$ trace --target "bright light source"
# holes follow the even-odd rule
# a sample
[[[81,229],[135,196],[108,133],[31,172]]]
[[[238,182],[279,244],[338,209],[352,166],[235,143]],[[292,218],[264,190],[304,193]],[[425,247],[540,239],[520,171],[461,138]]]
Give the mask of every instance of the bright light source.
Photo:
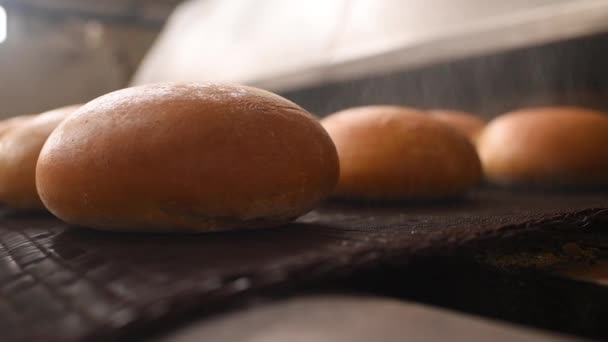
[[[1,6],[0,7],[0,44],[4,42],[6,40],[7,34],[7,17],[5,9]]]

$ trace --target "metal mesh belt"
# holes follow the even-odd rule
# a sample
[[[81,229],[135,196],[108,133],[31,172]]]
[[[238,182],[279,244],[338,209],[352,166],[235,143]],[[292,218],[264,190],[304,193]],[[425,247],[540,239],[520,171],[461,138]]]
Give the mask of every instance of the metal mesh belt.
[[[605,193],[574,193],[554,194],[510,192],[498,190],[483,190],[460,202],[416,204],[408,203],[373,204],[357,203],[328,203],[294,223],[278,229],[196,235],[124,234],[71,229],[52,217],[17,214],[5,209],[0,217],[0,332],[3,341],[52,341],[115,340],[143,332],[159,323],[204,310],[214,310],[237,298],[244,298],[261,290],[276,290],[286,287],[297,288],[310,281],[322,281],[338,274],[357,272],[387,261],[406,263],[409,258],[425,255],[448,255],[470,245],[483,246],[484,241],[500,239],[540,229],[548,233],[553,229],[578,229],[608,222],[608,197]]]

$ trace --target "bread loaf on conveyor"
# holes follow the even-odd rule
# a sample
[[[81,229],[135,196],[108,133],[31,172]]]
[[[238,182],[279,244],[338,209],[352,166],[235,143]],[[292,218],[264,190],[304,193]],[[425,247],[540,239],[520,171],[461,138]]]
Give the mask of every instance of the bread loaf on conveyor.
[[[277,226],[286,223],[310,210],[333,191],[338,179],[339,167],[335,146],[326,132],[315,118],[296,104],[270,92],[245,86],[213,84],[171,84],[146,85],[113,92],[86,104],[59,126],[44,146],[37,167],[38,191],[46,207],[54,214],[70,224],[104,230],[127,231],[173,231],[202,232]]]

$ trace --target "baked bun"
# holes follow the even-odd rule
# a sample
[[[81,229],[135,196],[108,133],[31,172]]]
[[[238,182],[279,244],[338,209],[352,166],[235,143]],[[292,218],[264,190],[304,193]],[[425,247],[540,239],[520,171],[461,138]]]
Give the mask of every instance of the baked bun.
[[[331,136],[338,150],[341,171],[336,196],[344,198],[383,200],[410,199],[434,199],[450,197],[462,194],[481,181],[481,167],[475,149],[469,139],[454,129],[432,118],[425,113],[403,107],[387,106],[370,106],[348,109],[331,115],[322,120],[323,125]]]
[[[519,110],[502,115],[489,123],[481,134],[477,145],[486,176],[490,181],[501,184],[555,186],[567,186],[603,185],[608,184],[608,116],[600,112],[576,107],[545,107]]]
[[[456,129],[467,136],[473,141],[475,141],[486,123],[484,120],[479,117],[469,113],[459,111],[447,110],[429,110],[428,113],[434,118]]]
[[[18,116],[6,119],[0,121],[0,138],[13,128],[18,126],[30,119],[36,116],[34,115],[20,115],[22,116]]]
[[[70,106],[43,113],[37,116],[24,119],[0,138],[0,202],[17,209],[44,209],[36,190],[35,177],[36,162],[42,147],[50,134],[63,119],[77,108],[77,106]]]
[[[70,224],[103,230],[126,231],[177,231],[200,232],[275,226],[286,223],[310,210],[331,193],[337,183],[339,168],[335,146],[320,124],[307,112],[295,104],[277,95],[255,88],[233,85],[199,84],[153,84],[120,90],[101,97],[85,105],[57,128],[44,147],[37,166],[37,184],[39,193],[46,207],[55,215]]]

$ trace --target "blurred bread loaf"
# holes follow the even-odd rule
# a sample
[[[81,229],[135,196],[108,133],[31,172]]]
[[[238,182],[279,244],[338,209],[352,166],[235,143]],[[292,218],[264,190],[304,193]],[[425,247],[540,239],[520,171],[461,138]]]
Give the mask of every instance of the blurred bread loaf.
[[[322,123],[332,138],[338,151],[341,169],[339,184],[336,190],[336,196],[344,198],[388,200],[405,199],[435,199],[461,195],[479,182],[481,178],[481,167],[475,149],[469,139],[455,129],[433,118],[425,113],[408,108],[392,106],[369,106],[348,109],[338,112],[323,119]]]
[[[0,138],[12,129],[27,121],[29,119],[35,116],[36,115],[20,115],[22,116],[18,116],[6,119],[0,121]]]
[[[429,110],[428,113],[434,118],[444,123],[449,125],[469,137],[472,141],[476,141],[479,134],[486,124],[484,120],[477,116],[469,113],[451,110]]]
[[[502,184],[554,186],[565,186],[570,187],[608,184],[608,116],[603,113],[588,109],[573,107],[546,107],[524,109],[507,113],[495,119],[488,124],[480,136],[478,144],[478,148],[486,176],[492,182]]]
[[[41,149],[49,135],[62,120],[79,106],[70,106],[49,111],[33,117],[14,119],[21,122],[0,137],[0,202],[18,209],[44,209],[36,190],[35,179],[36,163]]]

